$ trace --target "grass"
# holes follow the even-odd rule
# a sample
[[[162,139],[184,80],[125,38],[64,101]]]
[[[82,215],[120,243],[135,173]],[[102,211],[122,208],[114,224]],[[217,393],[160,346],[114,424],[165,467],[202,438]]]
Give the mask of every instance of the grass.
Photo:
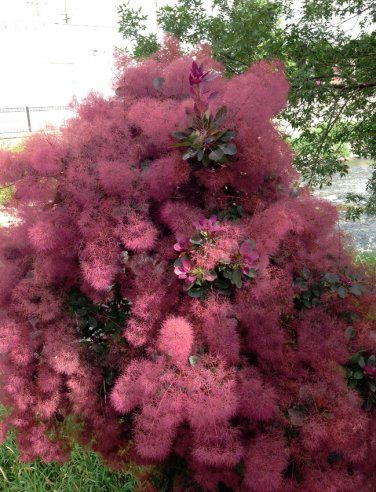
[[[20,463],[18,450],[11,435],[0,448],[0,492],[135,492],[138,488],[136,479],[129,472],[112,471],[105,467],[96,453],[86,451],[77,445],[74,449],[70,461],[62,465],[53,463],[49,464],[42,463],[38,460],[32,463]]]
[[[6,205],[10,200],[13,196],[15,192],[15,187],[11,184],[9,185],[1,186],[0,189],[0,207]],[[11,151],[17,153],[21,152],[24,148],[24,143],[18,139],[16,142],[12,144],[6,149]],[[0,145],[0,149],[1,151],[1,147]]]
[[[8,185],[6,186],[0,187],[0,206],[3,206],[7,204],[13,196],[15,192],[15,187],[12,185]]]
[[[356,263],[361,264],[373,270],[374,269],[376,268],[376,250],[372,251],[366,252],[359,252],[355,259]]]

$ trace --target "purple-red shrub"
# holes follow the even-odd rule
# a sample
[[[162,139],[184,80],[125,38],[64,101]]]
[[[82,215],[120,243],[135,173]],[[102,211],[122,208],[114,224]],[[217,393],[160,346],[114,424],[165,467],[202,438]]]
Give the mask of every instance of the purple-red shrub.
[[[15,428],[22,459],[65,460],[69,455],[72,436],[96,450],[114,467],[130,461],[165,465],[175,490],[192,490],[195,482],[206,490],[267,491],[369,490],[376,481],[376,427],[373,421],[376,385],[376,338],[371,316],[366,317],[375,298],[368,278],[352,267],[344,236],[339,235],[335,208],[301,188],[296,192],[297,172],[292,168],[293,153],[271,121],[285,105],[289,87],[280,62],[259,62],[243,74],[227,81],[221,74],[221,65],[210,58],[207,47],[196,53],[197,63],[182,55],[176,42],[172,41],[155,57],[137,64],[120,58],[117,96],[107,100],[92,93],[77,109],[77,114],[56,137],[37,135],[21,153],[0,152],[0,178],[4,185],[14,184],[16,192],[10,206],[19,222],[0,231],[0,306],[0,401],[10,409],[0,429],[2,439],[8,428]],[[79,423],[68,433],[72,419]]]

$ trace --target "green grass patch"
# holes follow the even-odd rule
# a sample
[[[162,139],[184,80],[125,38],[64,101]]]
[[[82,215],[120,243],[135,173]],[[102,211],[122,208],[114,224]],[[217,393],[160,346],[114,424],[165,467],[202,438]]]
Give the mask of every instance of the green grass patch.
[[[15,188],[13,185],[9,185],[0,188],[0,206],[4,206],[5,205],[10,201],[13,196],[15,192]]]
[[[129,472],[112,471],[107,468],[96,453],[86,451],[77,445],[73,449],[71,460],[61,466],[55,463],[45,464],[38,460],[32,463],[24,463],[19,460],[19,453],[11,434],[7,440],[0,448],[0,491],[10,492],[135,492],[138,488],[138,482]]]
[[[359,252],[355,259],[356,263],[372,268],[376,268],[376,250],[375,251],[365,252]]]

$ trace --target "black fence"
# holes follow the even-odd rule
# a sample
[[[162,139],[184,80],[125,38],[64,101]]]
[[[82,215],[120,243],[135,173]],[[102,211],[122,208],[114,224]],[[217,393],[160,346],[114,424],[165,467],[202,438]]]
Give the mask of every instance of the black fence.
[[[47,128],[58,128],[68,119],[73,116],[72,109],[68,106],[24,106],[22,107],[18,107],[0,108],[0,135],[15,135],[23,133],[29,133]]]

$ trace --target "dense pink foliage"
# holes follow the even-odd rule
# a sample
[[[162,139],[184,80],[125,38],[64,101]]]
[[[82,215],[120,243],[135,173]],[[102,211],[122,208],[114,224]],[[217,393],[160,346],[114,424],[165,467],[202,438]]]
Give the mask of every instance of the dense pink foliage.
[[[192,59],[181,55],[175,42],[169,40],[170,52],[166,47],[159,56],[137,64],[119,60],[118,96],[107,100],[90,94],[58,137],[35,136],[21,153],[0,152],[0,178],[3,183],[14,183],[17,191],[11,205],[19,224],[1,229],[0,258],[0,348],[1,402],[11,409],[0,429],[2,439],[8,427],[15,427],[22,459],[65,460],[71,448],[61,423],[71,415],[82,424],[76,438],[94,447],[112,466],[126,463],[130,458],[141,463],[160,463],[176,455],[184,459],[194,480],[211,492],[221,483],[234,491],[337,491],[370,490],[376,479],[376,427],[373,412],[364,412],[358,392],[348,388],[342,366],[356,350],[376,351],[376,339],[370,322],[362,314],[373,300],[369,293],[363,300],[327,295],[320,306],[297,310],[295,279],[303,270],[336,272],[352,263],[336,227],[337,213],[331,205],[312,196],[307,188],[291,195],[292,185],[298,176],[292,165],[293,153],[271,121],[285,106],[289,88],[281,63],[260,62],[230,81],[220,75],[204,82],[219,94],[211,103],[212,112],[226,105],[225,129],[236,129],[237,153],[233,161],[216,169],[192,170],[170,134],[189,127],[193,108],[189,82]],[[105,364],[112,369],[116,379],[106,385],[102,365],[82,341],[77,320],[68,310],[66,301],[73,287],[98,304],[110,302],[115,283],[131,304],[131,316],[121,328],[122,341],[111,342]],[[191,254],[196,267],[212,269],[221,261],[239,253],[245,272],[257,264],[257,275],[227,297],[212,289],[204,300],[187,296],[184,273],[174,274],[174,262],[197,229],[215,237]],[[204,63],[205,73],[196,66],[191,84],[200,84],[207,70],[222,70],[205,49],[197,52],[197,62]],[[245,210],[239,221],[212,218],[234,201]],[[346,337],[347,322],[339,315],[347,310],[359,314],[353,339]],[[177,479],[175,490],[191,490]],[[165,80],[159,88],[153,82],[157,76]],[[246,243],[251,237],[256,244],[253,252]]]

